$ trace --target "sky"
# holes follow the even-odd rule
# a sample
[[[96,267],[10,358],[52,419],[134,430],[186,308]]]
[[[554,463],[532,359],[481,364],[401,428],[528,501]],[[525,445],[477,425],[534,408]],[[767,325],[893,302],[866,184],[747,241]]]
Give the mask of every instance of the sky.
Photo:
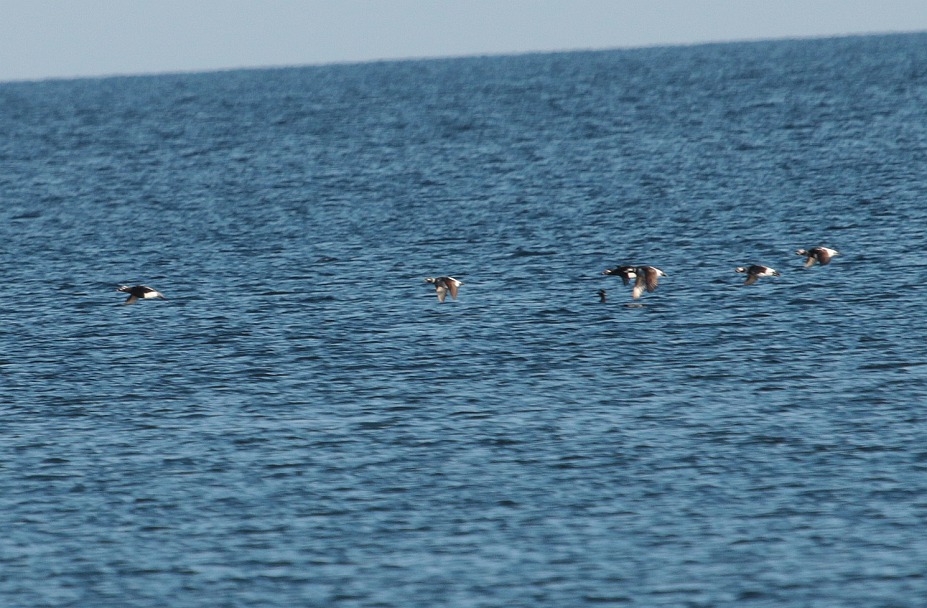
[[[764,39],[820,37],[872,33],[927,31],[927,0],[0,0],[0,81],[306,65],[393,59],[506,54],[545,51],[622,48]]]

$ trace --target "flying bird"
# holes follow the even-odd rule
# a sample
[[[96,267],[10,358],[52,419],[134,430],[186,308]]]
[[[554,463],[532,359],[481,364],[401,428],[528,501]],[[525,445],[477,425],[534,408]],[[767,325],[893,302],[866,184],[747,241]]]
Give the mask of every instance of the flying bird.
[[[735,268],[735,272],[740,273],[744,273],[748,275],[744,285],[752,285],[761,277],[780,276],[779,272],[769,267],[760,265],[752,265],[748,267],[739,267]]]
[[[167,299],[163,294],[148,286],[142,285],[138,285],[134,286],[121,286],[116,289],[116,291],[130,294],[128,298],[125,300],[124,304],[134,304],[140,299]]]
[[[796,252],[797,255],[805,256],[806,258],[804,265],[807,268],[813,266],[816,262],[822,265],[827,265],[832,260],[830,259],[840,253],[836,250],[821,246],[817,246],[809,249],[798,249]]]
[[[457,299],[458,287],[464,284],[464,283],[452,277],[446,276],[433,278],[426,278],[425,282],[432,284],[434,284],[439,302],[444,303],[447,294],[449,293],[453,299]]]
[[[611,269],[604,270],[602,274],[606,275],[619,276],[622,278],[624,285],[629,285],[631,280],[636,278],[635,267],[623,265],[624,266],[617,266]]]

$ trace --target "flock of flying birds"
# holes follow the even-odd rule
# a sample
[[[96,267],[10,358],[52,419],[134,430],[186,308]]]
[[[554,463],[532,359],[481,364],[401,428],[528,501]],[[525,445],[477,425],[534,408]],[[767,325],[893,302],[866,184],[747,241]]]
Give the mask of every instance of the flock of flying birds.
[[[653,266],[620,265],[606,270],[601,274],[621,277],[627,287],[633,279],[632,298],[638,300],[645,291],[652,292],[656,290],[660,277],[667,277],[666,273],[660,269]],[[459,288],[464,282],[449,276],[426,278],[424,282],[434,284],[438,301],[443,304],[448,294],[456,300]],[[806,249],[797,249],[796,254],[806,257],[804,267],[810,267],[817,263],[824,265],[828,264],[834,256],[840,254],[836,250],[821,246]],[[167,299],[161,292],[144,285],[120,286],[116,291],[130,294],[123,304],[134,304],[140,299]],[[780,276],[779,272],[767,266],[755,265],[735,268],[735,272],[748,275],[744,285],[751,285],[762,277]],[[606,302],[606,289],[599,289],[600,302]]]
[[[623,265],[610,269],[606,269],[602,274],[620,276],[624,284],[628,286],[633,279],[632,298],[636,300],[640,298],[644,291],[651,292],[655,291],[658,285],[659,278],[667,276],[661,269],[651,266],[635,266]],[[821,246],[808,249],[797,249],[796,254],[806,257],[804,265],[807,269],[817,263],[824,265],[828,264],[834,256],[840,254],[836,250]],[[735,272],[747,275],[744,285],[752,285],[761,277],[781,276],[779,272],[768,266],[755,264],[748,266],[742,266],[735,268]],[[600,289],[598,293],[601,302],[606,302],[606,290]]]

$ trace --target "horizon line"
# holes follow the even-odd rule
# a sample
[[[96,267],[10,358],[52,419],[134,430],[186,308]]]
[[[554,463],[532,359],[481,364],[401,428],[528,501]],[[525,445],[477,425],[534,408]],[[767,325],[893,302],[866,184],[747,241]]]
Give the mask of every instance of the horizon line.
[[[440,55],[415,55],[357,59],[351,59],[285,64],[262,64],[207,68],[172,69],[132,72],[118,72],[13,78],[0,81],[0,85],[85,80],[99,80],[166,76],[218,74],[228,72],[314,68],[342,66],[355,66],[385,63],[398,63],[487,58],[517,57],[531,55],[547,55],[581,53],[598,53],[673,48],[684,48],[736,44],[748,44],[776,42],[826,40],[852,38],[918,35],[927,34],[927,30],[885,30],[883,31],[853,32],[836,34],[791,35],[753,38],[738,38],[682,42],[668,42],[608,47],[579,47],[514,51],[495,51]]]

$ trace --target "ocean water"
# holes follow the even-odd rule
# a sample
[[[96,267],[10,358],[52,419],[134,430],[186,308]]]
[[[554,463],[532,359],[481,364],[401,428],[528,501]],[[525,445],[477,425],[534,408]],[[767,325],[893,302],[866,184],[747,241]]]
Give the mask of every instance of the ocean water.
[[[919,34],[0,84],[0,605],[12,607],[508,607],[617,606],[918,608],[927,604],[927,37]],[[604,268],[627,263],[657,265],[669,275],[639,301]],[[458,300],[439,304],[425,278],[444,274],[464,281]],[[151,284],[169,298],[125,306],[117,285]],[[831,264],[805,269],[795,249],[819,244],[841,251]],[[734,266],[768,264],[782,274],[745,287]]]

